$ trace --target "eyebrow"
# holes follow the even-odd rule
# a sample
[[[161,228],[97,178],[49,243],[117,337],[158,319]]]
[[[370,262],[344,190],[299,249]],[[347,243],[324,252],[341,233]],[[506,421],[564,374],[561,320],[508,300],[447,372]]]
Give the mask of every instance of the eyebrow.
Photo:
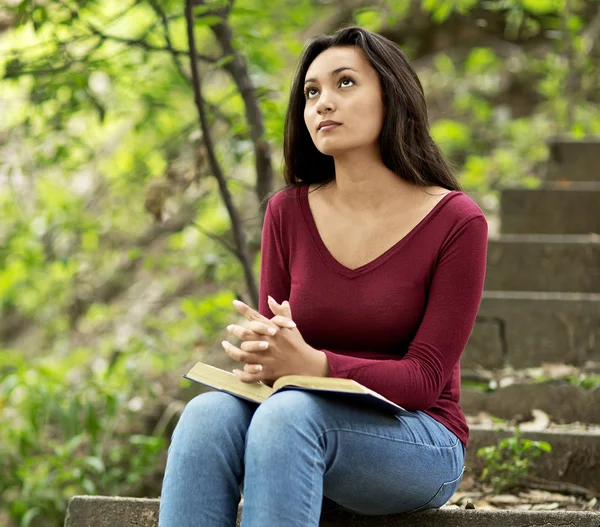
[[[341,67],[334,70],[330,73],[332,77],[336,75],[345,70],[351,70],[357,72],[359,72],[353,68],[349,67]],[[304,84],[306,84],[310,82],[316,82],[317,78],[308,78],[310,79],[306,79]]]

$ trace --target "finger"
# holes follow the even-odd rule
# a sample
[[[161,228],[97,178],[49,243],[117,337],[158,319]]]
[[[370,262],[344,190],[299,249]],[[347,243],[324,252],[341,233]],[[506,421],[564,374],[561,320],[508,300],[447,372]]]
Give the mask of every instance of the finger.
[[[269,295],[267,301],[269,307],[274,315],[282,314],[281,311],[282,309],[280,304],[278,303]]]
[[[256,334],[265,335],[273,335],[277,332],[277,328],[272,325],[273,324],[268,325],[264,323],[256,321],[249,322],[248,328]],[[247,340],[260,340],[258,339],[244,339]]]
[[[287,300],[280,304],[275,301],[272,296],[268,296],[268,303],[270,308],[274,315],[278,315],[288,317],[286,318],[292,319],[291,306]]]
[[[279,327],[292,328],[296,327],[296,326],[295,322],[294,322],[288,318],[280,315],[277,315],[270,320]]]
[[[234,307],[249,321],[257,321],[265,323],[269,323],[269,320],[258,312],[239,300],[234,300],[233,303]]]
[[[234,369],[233,371],[236,375],[242,382],[249,383],[257,383],[261,381],[262,376],[262,372],[258,374],[249,373],[241,370]]]
[[[254,364],[259,363],[259,357],[255,354],[251,352],[244,351],[237,347],[227,341],[222,341],[222,346],[228,355],[235,360],[248,363]]]
[[[243,371],[250,374],[257,374],[263,371],[263,366],[260,364],[245,364],[243,368]]]
[[[245,341],[241,343],[240,348],[242,351],[249,352],[260,352],[265,350],[269,348],[269,343],[265,341]]]
[[[227,331],[232,335],[242,340],[260,340],[261,335],[250,328],[245,328],[241,326],[231,324],[226,327]]]
[[[290,302],[288,301],[287,300],[282,303],[282,307],[284,308],[283,313],[283,315],[289,317],[287,318],[293,319]]]

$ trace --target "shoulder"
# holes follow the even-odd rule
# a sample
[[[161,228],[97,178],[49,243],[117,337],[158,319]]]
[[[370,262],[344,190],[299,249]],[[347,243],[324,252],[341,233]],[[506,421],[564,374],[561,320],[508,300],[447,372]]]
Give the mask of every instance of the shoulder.
[[[302,213],[301,205],[302,193],[305,189],[305,185],[300,186],[296,185],[289,185],[274,192],[269,199],[265,215],[265,222],[274,222],[279,225],[294,225],[297,219]]]
[[[441,211],[437,222],[442,238],[440,249],[442,253],[460,247],[472,254],[485,255],[488,239],[488,224],[484,214],[479,206],[464,192],[454,191],[447,196],[445,205]]]
[[[294,214],[296,210],[299,210],[299,202],[303,188],[302,186],[294,186],[290,185],[276,191],[273,194],[268,200],[267,209],[267,216],[271,216],[275,221],[280,222],[286,215]]]
[[[430,227],[439,238],[440,248],[442,252],[451,247],[465,243],[474,247],[479,247],[487,244],[488,232],[488,225],[484,214],[479,206],[468,195],[461,191],[453,191],[445,195],[438,207],[438,211],[431,222]]]
[[[444,196],[445,203],[441,211],[445,220],[457,226],[461,226],[474,220],[479,219],[475,223],[483,222],[487,224],[484,214],[479,206],[468,195],[461,191],[453,191]]]

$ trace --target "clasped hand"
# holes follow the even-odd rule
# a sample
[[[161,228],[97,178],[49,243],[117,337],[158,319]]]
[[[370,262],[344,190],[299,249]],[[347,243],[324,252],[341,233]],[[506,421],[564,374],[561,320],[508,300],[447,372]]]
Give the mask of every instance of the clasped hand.
[[[243,341],[238,348],[226,340],[222,342],[223,349],[235,360],[245,362],[243,371],[233,370],[242,382],[253,383],[260,381],[270,384],[282,376],[292,374],[303,374],[307,361],[307,353],[311,349],[304,340],[292,319],[291,308],[289,302],[285,301],[280,305],[269,295],[268,304],[275,317],[268,319],[247,305],[237,300],[233,302],[234,306],[249,322],[247,327],[232,325],[227,326],[228,332]]]

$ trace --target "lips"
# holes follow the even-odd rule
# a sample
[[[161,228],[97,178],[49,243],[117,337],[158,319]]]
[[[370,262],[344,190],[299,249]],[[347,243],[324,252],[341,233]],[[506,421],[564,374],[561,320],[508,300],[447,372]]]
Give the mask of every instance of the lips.
[[[319,123],[318,130],[318,131],[323,130],[331,129],[341,125],[341,123],[334,121],[323,121]]]

